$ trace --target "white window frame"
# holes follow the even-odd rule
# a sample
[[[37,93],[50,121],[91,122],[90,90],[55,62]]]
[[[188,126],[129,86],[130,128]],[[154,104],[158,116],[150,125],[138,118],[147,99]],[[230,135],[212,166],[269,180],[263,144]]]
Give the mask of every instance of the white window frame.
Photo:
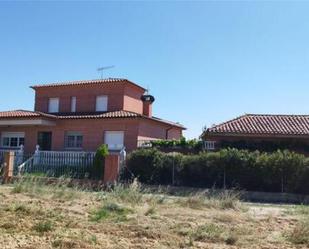
[[[208,151],[212,150],[215,150],[215,143],[217,142],[213,141],[204,141],[204,146],[205,150],[210,150]]]
[[[53,98],[49,98],[48,105],[48,112],[51,113],[58,113],[59,111],[59,102],[60,102],[59,98],[55,98],[57,97]]]
[[[108,96],[104,95],[100,95],[96,97],[96,112],[103,112],[107,111],[108,103]]]
[[[65,138],[64,145],[65,149],[77,150],[81,150],[83,147],[83,134],[80,132],[71,131],[67,131],[66,133],[65,131]],[[73,137],[73,146],[69,146],[68,141],[69,141],[69,137]],[[81,143],[79,146],[78,141],[78,137],[81,137]]]
[[[77,100],[75,96],[74,96],[72,97],[71,98],[71,112],[76,112],[76,100]]]
[[[25,133],[23,132],[2,132],[1,135],[1,147],[4,148],[20,148],[21,144],[24,145],[25,143]],[[16,139],[17,141],[16,147],[11,145],[12,139]],[[4,145],[4,141],[5,139],[9,139],[9,145]],[[21,143],[21,140],[23,140],[23,143]]]
[[[104,134],[104,144],[106,144],[107,145],[109,150],[120,150],[124,147],[124,143],[125,135],[124,131],[105,131]],[[122,138],[122,143],[112,144],[110,144],[108,140],[110,138],[107,136],[115,134],[121,134]]]

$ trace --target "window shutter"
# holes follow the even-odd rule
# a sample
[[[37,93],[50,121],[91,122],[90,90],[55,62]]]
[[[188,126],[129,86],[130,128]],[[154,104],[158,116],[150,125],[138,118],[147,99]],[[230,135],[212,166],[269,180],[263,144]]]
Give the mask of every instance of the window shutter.
[[[106,131],[105,134],[105,144],[107,144],[109,149],[114,150],[120,150],[123,148],[124,144],[124,132],[122,131]]]
[[[59,98],[50,98],[49,101],[48,112],[51,113],[55,113],[59,112]]]
[[[96,109],[97,113],[99,111],[104,112],[102,111],[107,111],[107,104],[108,100],[107,96],[97,96],[96,101]]]

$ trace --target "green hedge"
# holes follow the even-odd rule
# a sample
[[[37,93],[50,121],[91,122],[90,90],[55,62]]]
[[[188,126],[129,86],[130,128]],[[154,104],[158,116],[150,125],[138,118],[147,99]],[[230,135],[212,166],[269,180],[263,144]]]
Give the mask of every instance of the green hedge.
[[[309,194],[309,159],[302,155],[287,151],[278,151],[271,153],[250,152],[245,150],[229,149],[224,149],[218,152],[209,152],[196,155],[168,154],[161,152],[156,149],[142,149],[131,153],[128,158],[128,168],[133,175],[138,178],[141,182],[149,184],[173,184],[181,186],[198,187],[236,188],[254,191],[282,192]]]
[[[160,148],[164,149],[168,148],[172,149],[175,148],[179,148],[186,149],[194,151],[201,151],[203,147],[203,143],[202,140],[198,140],[194,139],[188,140],[187,141],[185,137],[180,138],[182,139],[176,140],[155,140],[151,141],[151,144],[153,148]]]
[[[229,148],[244,149],[248,150],[253,151],[257,150],[267,152],[274,152],[278,150],[278,149],[283,150],[287,150],[299,152],[309,152],[309,144],[305,141],[300,141],[296,139],[295,140],[291,139],[287,140],[273,141],[264,141],[244,140],[240,140],[232,141],[222,140],[220,143],[220,148]]]

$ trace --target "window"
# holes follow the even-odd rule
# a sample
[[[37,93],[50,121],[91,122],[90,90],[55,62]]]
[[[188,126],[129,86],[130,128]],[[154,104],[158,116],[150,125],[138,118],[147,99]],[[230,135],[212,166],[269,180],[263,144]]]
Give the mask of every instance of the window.
[[[96,101],[96,110],[97,112],[101,111],[99,112],[107,111],[107,107],[108,97],[106,96],[97,96]]]
[[[59,112],[59,98],[50,98],[49,101],[48,108],[48,112],[51,113],[55,113]]]
[[[71,97],[71,112],[76,112],[76,97]]]
[[[83,137],[81,133],[79,132],[67,132],[65,136],[65,148],[70,149],[81,149],[82,147],[83,141]]]
[[[24,145],[25,141],[24,136],[26,135],[22,132],[4,132],[2,133],[1,134],[1,145],[2,147],[11,148],[17,148],[21,146],[22,145]]]
[[[106,131],[104,136],[105,140],[104,143],[107,144],[109,149],[112,150],[120,150],[123,148],[124,144],[124,132],[122,131]]]
[[[214,150],[215,148],[215,141],[205,141],[204,144],[206,150]]]

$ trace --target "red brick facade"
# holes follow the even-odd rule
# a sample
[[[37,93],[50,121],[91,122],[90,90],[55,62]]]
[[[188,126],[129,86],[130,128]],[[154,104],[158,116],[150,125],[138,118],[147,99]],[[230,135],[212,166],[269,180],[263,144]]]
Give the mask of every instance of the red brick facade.
[[[146,90],[126,80],[120,80],[116,82],[101,82],[82,84],[69,84],[33,87],[35,90],[35,112],[21,111],[4,112],[0,113],[0,135],[9,132],[24,132],[24,141],[25,150],[32,153],[38,143],[38,132],[51,132],[51,150],[61,151],[66,150],[65,141],[65,134],[68,132],[75,132],[82,135],[82,145],[78,150],[91,151],[95,151],[105,140],[105,135],[107,131],[119,131],[124,133],[123,145],[130,151],[136,149],[138,144],[138,140],[169,139],[180,139],[184,127],[178,124],[154,118],[151,111],[152,103],[146,102],[141,99]],[[95,113],[96,96],[104,95],[108,97],[107,113]],[[48,102],[50,98],[59,98],[59,113],[48,114]],[[76,96],[76,112],[71,113],[71,98]],[[41,123],[34,122],[40,120]],[[1,147],[3,142],[1,137]]]
[[[143,88],[139,88],[133,85],[122,83],[107,83],[103,84],[94,84],[90,86],[80,85],[76,85],[45,87],[36,88],[35,97],[35,111],[38,111],[46,113],[48,112],[48,104],[49,98],[59,98],[59,113],[66,113],[71,112],[71,97],[76,97],[76,112],[95,112],[96,97],[102,95],[108,96],[108,111],[114,111],[123,110],[130,111],[141,114],[143,113],[143,104],[141,97],[144,92]]]

